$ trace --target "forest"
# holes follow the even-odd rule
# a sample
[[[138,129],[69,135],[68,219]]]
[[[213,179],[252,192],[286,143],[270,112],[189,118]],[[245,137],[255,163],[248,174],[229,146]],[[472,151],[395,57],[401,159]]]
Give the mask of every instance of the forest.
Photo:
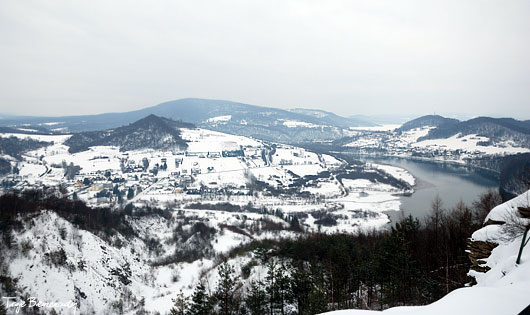
[[[480,228],[489,210],[502,202],[497,191],[489,191],[481,195],[470,207],[461,202],[451,209],[444,209],[442,200],[438,197],[433,200],[429,215],[420,220],[411,216],[403,218],[387,231],[373,231],[356,235],[346,234],[306,234],[294,239],[256,241],[232,251],[219,266],[219,280],[212,291],[208,289],[207,283],[201,282],[190,296],[185,296],[182,292],[176,296],[171,314],[311,314],[340,309],[365,309],[380,310],[395,306],[428,304],[434,302],[453,290],[473,281],[466,276],[471,264],[466,252],[468,239],[474,231]],[[228,259],[253,252],[253,259],[239,270],[235,270]],[[251,273],[252,268],[259,265],[266,266],[266,275],[260,279],[246,279]],[[250,280],[249,285],[243,287],[243,282]]]
[[[374,309],[379,310],[402,305],[420,305],[434,302],[451,291],[472,282],[467,276],[471,264],[466,252],[468,240],[472,233],[481,227],[488,212],[503,201],[497,191],[489,191],[481,195],[470,207],[462,202],[447,210],[438,196],[433,200],[430,212],[425,218],[404,217],[387,230],[381,231],[374,230],[355,235],[343,234],[300,233],[298,238],[253,241],[234,249],[224,256],[217,257],[219,281],[212,283],[200,282],[191,295],[187,296],[181,292],[175,296],[172,314],[311,314],[340,309]],[[20,230],[17,216],[35,214],[44,209],[55,212],[80,228],[102,236],[117,233],[131,238],[136,234],[127,221],[128,217],[152,215],[171,218],[171,210],[125,208],[121,210],[113,210],[106,208],[91,208],[82,202],[58,196],[56,191],[36,191],[0,195],[0,230],[3,243],[9,247],[11,231]],[[252,257],[249,262],[237,268],[231,263],[231,259],[243,255]],[[0,277],[2,287],[12,286],[12,279]],[[266,271],[260,279],[252,270],[259,266]]]

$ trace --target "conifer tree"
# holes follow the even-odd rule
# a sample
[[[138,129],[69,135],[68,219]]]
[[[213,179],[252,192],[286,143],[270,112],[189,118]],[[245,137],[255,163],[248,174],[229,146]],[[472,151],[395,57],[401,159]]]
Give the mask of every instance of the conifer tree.
[[[291,279],[289,275],[288,268],[285,263],[279,264],[272,259],[271,259],[268,265],[267,275],[265,281],[266,287],[266,291],[268,295],[269,309],[270,314],[286,314],[286,306],[290,304],[293,300],[291,284]]]
[[[188,303],[189,297],[186,297],[182,291],[181,289],[180,291],[174,299],[172,299],[172,300],[174,304],[172,308],[171,307],[169,315],[187,315],[188,313]]]
[[[309,304],[306,312],[302,313],[303,312],[299,312],[300,315],[307,314],[319,314],[328,311],[328,305],[326,297],[324,292],[321,287],[315,286],[315,288],[314,286],[309,294]]]
[[[228,315],[235,314],[239,308],[239,304],[237,300],[237,294],[239,290],[239,284],[234,275],[235,271],[233,267],[225,261],[224,263],[219,266],[218,273],[220,278],[217,284],[216,290],[214,295],[218,302],[220,310],[220,314],[224,315]]]
[[[189,309],[189,315],[210,315],[212,308],[211,297],[207,294],[205,285],[201,281],[195,289],[191,297],[191,303]]]
[[[267,294],[264,289],[264,284],[261,280],[259,281],[251,281],[250,286],[247,292],[245,303],[247,309],[250,315],[260,315],[268,313],[267,304]]]
[[[133,191],[132,187],[129,187],[127,195],[127,199],[130,199],[134,198],[134,189]]]

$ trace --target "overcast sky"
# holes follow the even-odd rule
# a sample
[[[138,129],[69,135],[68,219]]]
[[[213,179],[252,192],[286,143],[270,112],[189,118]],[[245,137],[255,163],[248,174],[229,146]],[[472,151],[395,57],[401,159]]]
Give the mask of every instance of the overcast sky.
[[[221,99],[282,108],[322,108],[342,115],[365,114],[424,114],[448,112],[503,116],[530,119],[530,1],[425,1],[308,1],[265,0],[261,1],[172,1],[46,1],[4,0],[0,3],[0,112],[30,115],[65,115],[128,111],[154,105],[164,101],[189,97]]]

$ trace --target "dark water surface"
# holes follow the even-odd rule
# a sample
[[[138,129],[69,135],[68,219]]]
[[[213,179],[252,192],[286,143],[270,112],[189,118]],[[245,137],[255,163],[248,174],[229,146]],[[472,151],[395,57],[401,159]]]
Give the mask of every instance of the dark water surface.
[[[407,216],[411,214],[421,220],[430,210],[433,199],[439,194],[445,208],[450,208],[457,204],[461,200],[469,206],[478,196],[489,189],[498,189],[499,184],[495,174],[481,169],[457,165],[450,163],[441,163],[426,161],[401,158],[381,157],[362,157],[361,155],[360,159],[366,162],[391,165],[400,167],[409,171],[416,179],[415,192],[410,196],[405,196],[401,197],[401,208],[403,215]],[[387,213],[394,223],[402,215],[396,211]]]

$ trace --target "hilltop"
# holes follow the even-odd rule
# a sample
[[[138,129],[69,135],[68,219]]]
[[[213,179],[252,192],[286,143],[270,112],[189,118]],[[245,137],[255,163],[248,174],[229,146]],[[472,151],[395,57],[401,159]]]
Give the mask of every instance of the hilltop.
[[[517,143],[527,148],[530,148],[530,121],[521,121],[510,118],[477,117],[466,121],[450,124],[445,124],[437,126],[437,128],[430,130],[428,134],[417,141],[433,139],[449,138],[456,135],[463,136],[475,134],[476,135],[489,138],[489,144],[504,143]],[[483,144],[488,146],[488,143]]]
[[[401,131],[408,131],[413,129],[418,128],[429,126],[434,127],[442,127],[450,128],[459,122],[459,120],[450,118],[446,118],[439,115],[427,115],[409,121],[403,124],[398,130]]]
[[[194,128],[194,124],[179,122],[153,115],[148,116],[133,123],[119,128],[102,131],[87,132],[75,134],[64,143],[70,147],[69,152],[73,153],[86,150],[91,146],[101,146],[106,145],[119,146],[122,151],[151,148],[168,150],[173,149],[185,149],[187,146],[186,142],[181,138],[179,128]]]

